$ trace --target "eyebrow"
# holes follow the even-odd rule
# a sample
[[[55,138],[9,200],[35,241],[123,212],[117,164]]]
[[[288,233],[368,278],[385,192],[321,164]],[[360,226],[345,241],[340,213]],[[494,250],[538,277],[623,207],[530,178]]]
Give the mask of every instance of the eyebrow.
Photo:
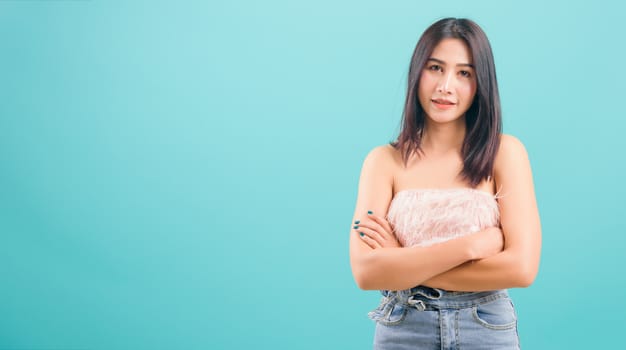
[[[430,57],[427,61],[433,61],[443,65],[446,65],[446,62],[442,60],[435,58]],[[474,66],[473,64],[465,63],[460,63],[455,66],[461,66],[474,68]]]

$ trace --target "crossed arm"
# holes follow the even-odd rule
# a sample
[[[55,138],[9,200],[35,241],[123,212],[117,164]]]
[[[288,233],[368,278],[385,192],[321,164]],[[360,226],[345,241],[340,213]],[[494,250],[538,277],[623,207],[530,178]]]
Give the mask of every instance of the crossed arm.
[[[359,231],[352,228],[350,236],[350,258],[353,274],[358,286],[363,289],[378,289],[399,290],[421,285],[449,290],[476,291],[528,286],[533,282],[538,270],[541,242],[541,229],[535,198],[529,161],[523,145],[515,138],[503,134],[500,150],[496,159],[494,174],[495,181],[502,190],[499,200],[501,227],[488,229],[429,247],[400,247],[388,223],[376,213],[386,213],[392,196],[392,176],[383,169],[391,169],[385,148],[377,148],[369,154],[364,163],[359,184],[359,193],[353,221],[359,220]],[[369,210],[375,214],[366,214]]]

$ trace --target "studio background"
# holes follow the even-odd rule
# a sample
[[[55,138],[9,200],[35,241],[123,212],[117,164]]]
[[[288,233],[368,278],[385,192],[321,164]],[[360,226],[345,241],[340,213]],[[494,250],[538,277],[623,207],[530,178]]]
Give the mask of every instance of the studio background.
[[[619,346],[626,317],[624,262],[625,233],[624,84],[623,7],[609,0],[583,4],[566,1],[486,2],[356,1],[35,1],[1,0],[0,11],[0,349],[371,349],[374,324],[365,315],[379,303],[379,292],[358,290],[352,278],[348,257],[348,238],[361,164],[368,150],[392,140],[398,133],[410,57],[418,37],[432,22],[449,15],[477,20],[489,37],[494,51],[504,114],[504,131],[522,139],[530,155],[543,228],[543,247],[540,273],[531,288],[510,290],[518,311],[522,347],[529,349],[587,349]]]

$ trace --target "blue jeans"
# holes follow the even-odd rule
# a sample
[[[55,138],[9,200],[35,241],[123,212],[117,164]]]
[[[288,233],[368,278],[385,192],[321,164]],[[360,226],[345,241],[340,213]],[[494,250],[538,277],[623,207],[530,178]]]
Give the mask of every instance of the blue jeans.
[[[419,286],[408,290],[398,291],[381,291],[383,297],[378,307],[367,315],[377,322],[374,339],[374,350],[434,349],[461,349],[465,350],[482,349],[520,349],[517,331],[517,317],[511,300],[506,290],[500,290],[484,292],[452,292]]]

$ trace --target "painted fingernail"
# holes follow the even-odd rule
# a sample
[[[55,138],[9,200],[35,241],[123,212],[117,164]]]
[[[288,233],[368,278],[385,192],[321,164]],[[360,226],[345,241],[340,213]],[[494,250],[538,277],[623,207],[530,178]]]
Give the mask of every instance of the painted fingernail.
[[[368,211],[367,214],[370,215],[374,213],[372,211]]]
[[[354,229],[358,229],[359,227],[360,226],[355,226],[357,225],[353,226]]]
[[[364,233],[363,232],[359,232],[360,236],[363,237],[364,235]]]
[[[353,223],[355,224],[359,224],[360,222],[360,220],[357,220]]]

